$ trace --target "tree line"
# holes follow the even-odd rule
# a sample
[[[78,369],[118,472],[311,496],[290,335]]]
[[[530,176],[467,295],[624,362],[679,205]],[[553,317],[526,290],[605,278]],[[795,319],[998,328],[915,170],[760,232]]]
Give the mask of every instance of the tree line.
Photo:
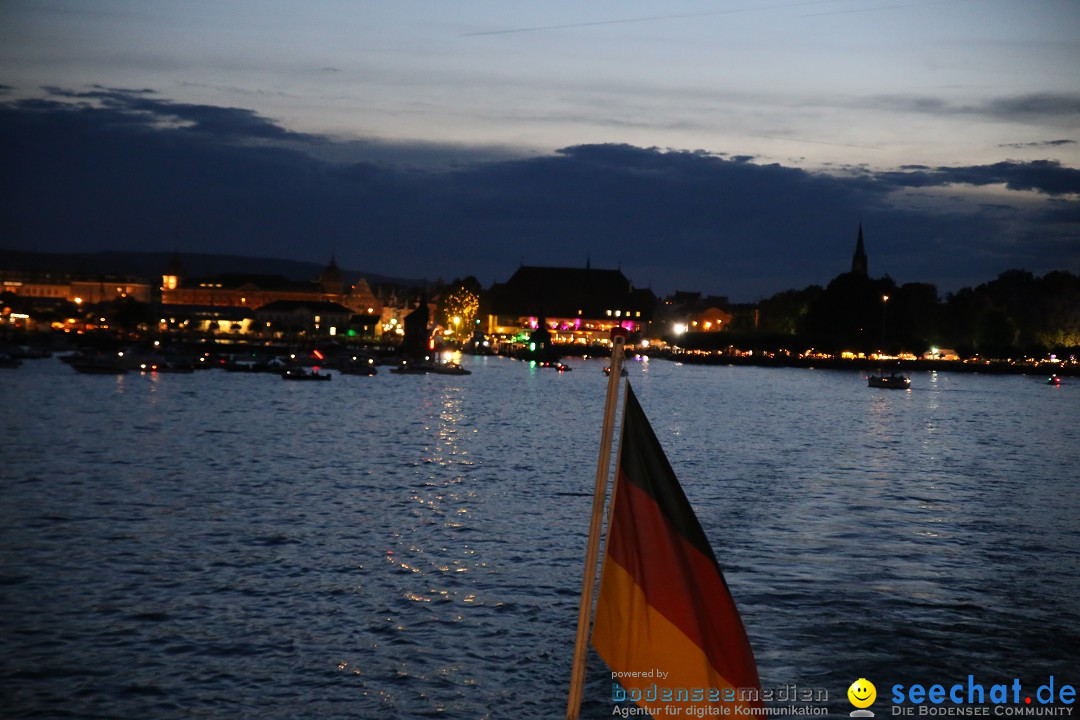
[[[936,286],[924,283],[896,284],[890,277],[876,278],[849,272],[834,278],[826,287],[815,286],[778,293],[758,304],[756,318],[741,317],[734,329],[741,339],[763,349],[799,346],[835,353],[846,350],[869,353],[882,349],[892,354],[909,351],[917,355],[933,347],[954,349],[961,357],[1012,358],[1025,356],[1040,357],[1053,353],[1068,355],[1080,349],[1080,276],[1058,270],[1039,277],[1023,270],[1011,270],[984,284],[939,297]]]

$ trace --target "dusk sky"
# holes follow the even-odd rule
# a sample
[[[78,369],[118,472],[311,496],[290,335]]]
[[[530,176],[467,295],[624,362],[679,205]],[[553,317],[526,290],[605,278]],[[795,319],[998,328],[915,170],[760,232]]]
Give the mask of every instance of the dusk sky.
[[[71,252],[105,249],[229,253],[325,262],[333,253],[342,267],[387,275],[448,280],[473,273],[484,285],[507,279],[520,264],[620,267],[632,282],[658,293],[692,289],[750,302],[787,289],[823,284],[849,267],[859,222],[864,226],[871,275],[936,284],[942,293],[987,281],[1008,269],[1080,271],[1080,3],[1075,0],[904,0],[498,2],[491,0],[376,2],[2,0],[0,9],[0,247]]]

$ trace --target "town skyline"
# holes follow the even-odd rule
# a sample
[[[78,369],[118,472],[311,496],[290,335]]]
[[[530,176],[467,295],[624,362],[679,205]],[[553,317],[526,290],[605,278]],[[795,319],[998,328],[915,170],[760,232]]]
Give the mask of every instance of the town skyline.
[[[118,254],[59,256],[44,253],[0,255],[5,304],[2,321],[22,330],[50,328],[66,333],[113,328],[123,333],[202,333],[205,338],[251,334],[280,338],[292,331],[311,338],[342,333],[357,340],[385,342],[402,334],[405,320],[423,308],[435,337],[459,344],[519,342],[541,327],[552,332],[555,345],[589,348],[617,325],[645,340],[659,339],[696,350],[722,351],[789,353],[791,345],[808,347],[810,355],[869,353],[885,348],[905,356],[949,346],[969,355],[992,353],[1001,359],[1067,351],[1074,360],[1080,337],[1076,311],[1080,290],[1080,276],[1058,270],[1039,276],[1017,269],[942,297],[933,284],[915,282],[899,285],[889,276],[872,277],[861,231],[849,267],[825,283],[780,291],[753,304],[731,302],[729,298],[686,289],[658,297],[651,289],[638,287],[618,268],[520,266],[507,280],[484,287],[473,276],[429,282],[381,277],[339,267],[333,258],[314,274],[315,264],[223,256],[228,266],[207,267],[218,256],[192,255],[196,268],[189,268],[179,254],[143,254],[137,259]]]
[[[417,293],[452,286],[461,281],[473,279],[486,291],[506,281],[522,268],[543,268],[571,270],[585,268],[622,273],[634,288],[653,291],[658,299],[688,293],[723,299],[730,304],[752,306],[787,293],[825,287],[838,278],[861,267],[861,274],[877,280],[889,281],[898,286],[913,285],[934,287],[939,299],[992,282],[1003,275],[1029,273],[1036,277],[1060,272],[1077,274],[1059,267],[1037,274],[1025,268],[1007,268],[997,275],[981,278],[953,290],[944,290],[930,281],[917,278],[901,283],[887,273],[874,273],[872,262],[859,233],[846,256],[837,258],[832,274],[805,285],[779,288],[752,301],[734,298],[728,293],[711,291],[697,287],[682,287],[661,291],[651,286],[640,284],[622,267],[610,267],[594,263],[588,258],[581,264],[547,265],[517,264],[490,282],[482,282],[474,272],[457,275],[441,274],[435,277],[394,277],[368,268],[339,267],[337,256],[332,253],[322,260],[311,258],[301,259],[201,252],[107,250],[88,252],[56,253],[48,251],[16,250],[0,247],[0,273],[11,275],[70,277],[90,280],[97,276],[138,280],[156,289],[164,274],[173,272],[169,266],[179,263],[187,279],[210,280],[220,277],[243,278],[271,278],[278,275],[283,281],[316,283],[329,265],[339,270],[346,286],[365,282],[373,287],[396,288]]]

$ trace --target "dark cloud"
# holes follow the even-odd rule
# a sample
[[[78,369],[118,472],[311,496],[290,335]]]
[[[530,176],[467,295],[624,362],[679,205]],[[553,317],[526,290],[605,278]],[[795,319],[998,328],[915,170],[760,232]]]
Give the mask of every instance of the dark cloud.
[[[1032,93],[1016,96],[991,100],[980,106],[970,108],[969,111],[978,114],[986,114],[1000,119],[1011,120],[1030,120],[1046,117],[1060,118],[1080,116],[1080,94],[1040,93]]]
[[[1056,139],[1058,140],[1040,141],[1036,141],[1020,143],[1009,143],[1000,145],[998,147],[1019,149],[1038,148],[1051,148],[1069,145],[1076,144],[1076,140],[1066,139]]]
[[[83,102],[83,107],[111,110],[124,119],[144,123],[152,127],[165,124],[193,133],[233,140],[315,140],[311,136],[287,131],[272,121],[248,109],[177,103],[158,98],[153,90],[145,89],[127,89],[96,86],[89,91],[72,91],[59,88],[45,88],[52,97]]]
[[[1014,96],[991,99],[981,103],[961,105],[948,102],[940,97],[907,95],[884,95],[860,100],[861,105],[894,112],[941,115],[976,115],[996,120],[1034,122],[1046,120],[1070,120],[1080,115],[1080,93],[1029,93]]]
[[[0,181],[0,244],[11,247],[73,251],[99,249],[157,249],[273,256],[320,262],[334,252],[342,266],[393,276],[443,278],[475,274],[484,284],[507,278],[519,264],[621,267],[636,284],[663,292],[688,288],[750,301],[786,289],[824,283],[849,267],[858,222],[863,221],[872,274],[939,284],[943,290],[986,281],[1007,268],[1080,270],[1080,220],[1077,215],[1080,172],[1054,161],[1010,162],[959,168],[912,166],[882,173],[856,167],[827,173],[753,161],[753,157],[604,144],[568,147],[548,156],[512,157],[457,149],[455,164],[418,165],[417,157],[440,154],[434,146],[370,142],[344,144],[287,130],[249,110],[173,103],[145,90],[94,88],[84,92],[54,91],[46,98],[0,103],[0,143],[5,161]],[[953,186],[1001,185],[1026,194],[1024,204],[950,196]],[[330,161],[338,151],[350,161]],[[922,206],[908,201],[915,190]]]
[[[1080,170],[1062,166],[1058,161],[1041,160],[1029,162],[1006,161],[984,166],[950,167],[931,168],[923,166],[908,166],[897,172],[885,172],[878,175],[880,181],[892,187],[937,187],[958,184],[977,186],[1003,185],[1012,190],[1025,190],[1051,195],[1061,195],[1080,194]]]
[[[936,97],[901,95],[883,95],[858,100],[860,105],[866,107],[873,107],[895,113],[939,114],[956,112],[957,110],[941,99]]]

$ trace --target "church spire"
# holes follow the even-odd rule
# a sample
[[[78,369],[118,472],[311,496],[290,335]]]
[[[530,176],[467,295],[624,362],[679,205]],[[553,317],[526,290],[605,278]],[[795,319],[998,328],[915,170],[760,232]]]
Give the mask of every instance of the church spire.
[[[868,274],[868,259],[865,251],[862,226],[860,221],[858,232],[856,248],[853,256],[852,263],[851,272],[866,277]]]
[[[175,290],[180,287],[186,274],[186,271],[181,260],[178,252],[174,250],[172,257],[162,276],[161,290]]]
[[[342,293],[344,285],[342,274],[336,262],[336,257],[332,254],[329,264],[324,269],[318,278],[318,282],[323,292],[329,294],[338,295]]]

